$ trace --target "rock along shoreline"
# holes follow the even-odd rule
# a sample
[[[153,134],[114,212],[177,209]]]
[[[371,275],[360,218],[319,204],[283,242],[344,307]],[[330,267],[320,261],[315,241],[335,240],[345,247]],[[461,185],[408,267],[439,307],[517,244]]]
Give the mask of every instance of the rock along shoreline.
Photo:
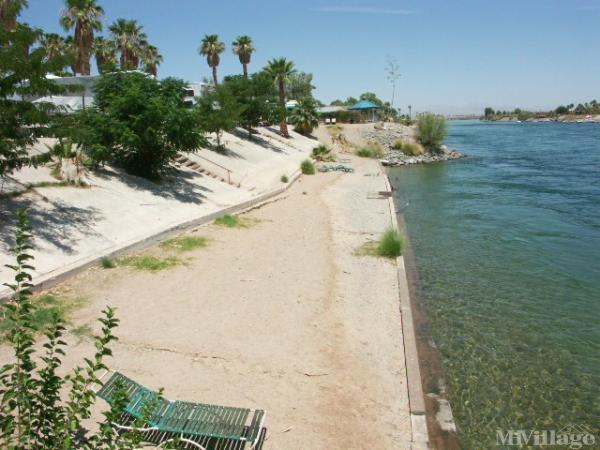
[[[428,164],[454,160],[466,157],[465,155],[455,150],[449,150],[446,146],[442,146],[441,153],[426,153],[416,156],[412,156],[406,155],[399,151],[389,150],[385,159],[381,159],[380,161],[383,166],[391,167],[395,167],[407,165],[422,164]]]
[[[435,153],[427,152],[421,155],[412,156],[404,154],[402,151],[396,150],[392,146],[397,139],[414,142],[414,132],[410,127],[377,129],[364,134],[365,138],[370,141],[374,141],[378,143],[384,148],[386,155],[380,161],[383,166],[392,167],[419,164],[426,164],[435,163],[459,159],[467,156],[455,150],[449,149],[444,144],[439,153]]]

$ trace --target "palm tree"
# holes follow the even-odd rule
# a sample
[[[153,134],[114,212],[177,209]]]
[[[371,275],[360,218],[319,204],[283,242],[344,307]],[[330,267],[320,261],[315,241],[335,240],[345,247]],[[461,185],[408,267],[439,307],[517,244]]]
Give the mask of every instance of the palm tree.
[[[285,58],[279,58],[277,59],[273,59],[269,61],[267,67],[264,69],[266,74],[272,78],[278,85],[280,108],[280,132],[282,136],[289,137],[286,119],[286,107],[285,84],[286,80],[294,73],[296,72],[293,62],[289,61]]]
[[[158,51],[157,47],[151,45],[147,45],[143,50],[142,57],[142,62],[144,66],[146,72],[156,77],[157,75],[158,66],[163,62],[163,57]]]
[[[295,127],[296,131],[304,135],[309,135],[319,123],[316,103],[314,99],[310,97],[306,97],[299,100],[297,105],[290,117],[290,121]]]
[[[74,75],[76,72],[77,47],[74,40],[73,36],[67,36],[65,40],[65,54],[67,55],[68,59],[69,66]]]
[[[99,74],[103,74],[107,69],[112,70],[116,66],[117,54],[116,56],[117,51],[116,44],[113,40],[106,39],[102,37],[96,37],[93,49]]]
[[[239,60],[243,67],[243,73],[246,78],[248,77],[248,69],[247,67],[250,62],[252,54],[255,50],[252,40],[249,36],[245,35],[238,37],[232,44],[233,53],[239,57]]]
[[[56,58],[62,55],[65,51],[66,47],[65,43],[65,39],[61,36],[55,33],[50,33],[43,36],[41,40],[41,45],[44,49],[46,53],[46,57],[51,60]]]
[[[28,0],[0,0],[0,25],[4,30],[9,31],[13,31],[16,27],[17,21],[16,19],[20,12],[24,7],[28,7]]]
[[[120,54],[120,65],[122,70],[134,70],[138,68],[143,49],[147,44],[147,36],[142,30],[144,26],[138,25],[137,20],[128,20],[120,18],[109,27],[109,29],[113,36]]]
[[[213,79],[215,86],[218,85],[217,69],[220,62],[220,55],[225,49],[225,44],[219,40],[218,35],[214,34],[215,35],[207,35],[202,39],[201,44],[199,51],[200,55],[207,57],[207,62],[208,66],[212,68],[213,75]]]
[[[74,27],[74,39],[77,50],[77,55],[75,65],[76,72],[85,75],[90,75],[90,60],[94,39],[94,31],[101,31],[102,25],[100,20],[104,13],[103,8],[96,4],[96,0],[65,0],[66,8],[62,13],[61,24],[67,32]]]

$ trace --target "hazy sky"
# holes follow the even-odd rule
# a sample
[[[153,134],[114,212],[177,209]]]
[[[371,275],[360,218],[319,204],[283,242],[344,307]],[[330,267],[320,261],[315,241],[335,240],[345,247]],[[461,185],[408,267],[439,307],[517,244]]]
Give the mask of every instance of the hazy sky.
[[[506,109],[518,106],[535,109],[549,108],[560,104],[600,99],[600,0],[360,0],[278,0],[97,0],[105,9],[105,27],[118,17],[136,19],[143,25],[152,43],[160,48],[165,60],[159,71],[159,77],[174,76],[197,81],[211,75],[205,60],[198,55],[197,48],[203,35],[217,33],[228,46],[219,69],[221,76],[242,71],[238,61],[230,50],[230,43],[238,34],[248,34],[254,39],[257,50],[251,65],[251,70],[259,70],[272,57],[286,56],[295,62],[299,70],[313,73],[317,98],[325,102],[372,91],[387,100],[391,100],[391,89],[384,70],[388,56],[396,58],[403,74],[398,83],[395,106],[404,108],[411,103],[414,111],[431,110],[438,112],[480,112],[484,106]],[[49,31],[59,32],[58,16],[63,4],[63,0],[29,0],[29,7],[22,16],[23,20]]]

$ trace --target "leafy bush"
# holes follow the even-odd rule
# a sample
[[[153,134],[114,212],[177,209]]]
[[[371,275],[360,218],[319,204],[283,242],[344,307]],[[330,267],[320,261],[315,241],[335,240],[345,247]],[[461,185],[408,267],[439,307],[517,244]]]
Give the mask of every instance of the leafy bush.
[[[370,158],[380,158],[384,157],[385,153],[382,147],[379,143],[375,142],[370,142],[367,146],[361,147],[356,151],[357,156],[361,157]]]
[[[195,151],[206,142],[200,131],[196,115],[185,107],[183,100],[184,82],[176,79],[167,79],[160,82],[144,74],[138,73],[115,73],[102,76],[95,86],[95,106],[80,113],[78,119],[80,130],[73,136],[96,165],[112,161],[130,173],[152,179],[161,178],[179,151]]]
[[[312,161],[308,159],[305,160],[301,162],[301,172],[306,175],[314,175],[315,173],[315,167]]]
[[[289,178],[285,175],[282,175],[280,179],[281,182],[283,183],[287,183],[289,182]]]
[[[391,258],[395,258],[401,255],[403,243],[402,239],[398,231],[393,228],[391,228],[385,231],[377,247],[377,252],[379,256]]]
[[[392,145],[392,148],[396,150],[402,150],[402,148],[404,143],[402,140],[398,139],[397,140],[396,139]]]
[[[112,258],[106,256],[101,258],[100,263],[101,267],[105,269],[111,269],[116,267],[116,263],[115,262]]]
[[[319,123],[317,111],[317,105],[314,99],[310,97],[306,97],[299,100],[297,105],[290,117],[290,122],[295,126],[295,130],[301,134],[308,136]]]
[[[335,157],[332,153],[331,149],[324,145],[319,145],[312,150],[312,158],[317,161],[328,162],[335,161]]]
[[[83,432],[82,422],[91,417],[91,409],[96,397],[93,387],[100,382],[96,376],[107,367],[104,362],[105,358],[112,355],[110,344],[117,338],[112,334],[118,323],[112,308],[105,309],[99,321],[102,325],[100,335],[94,338],[95,355],[91,358],[85,358],[84,363],[65,376],[61,368],[66,345],[63,339],[66,324],[59,314],[52,314],[50,323],[44,332],[43,354],[39,356],[33,328],[37,307],[31,300],[31,263],[33,258],[28,252],[32,250],[29,224],[25,210],[17,210],[16,244],[13,250],[17,263],[9,267],[15,271],[14,283],[7,285],[14,292],[11,301],[2,305],[3,317],[12,322],[13,326],[8,333],[7,339],[13,350],[13,357],[0,368],[0,448],[5,449],[117,449],[137,449],[142,439],[139,430],[148,420],[135,421],[132,432],[116,433],[112,425],[122,415],[128,401],[126,391],[121,387],[114,393],[117,399],[108,412],[104,413],[105,419],[100,425],[98,432]]]
[[[418,117],[417,124],[417,139],[429,152],[440,152],[442,143],[447,135],[447,126],[444,117],[432,114],[423,114]]]
[[[269,118],[273,115],[272,106],[278,103],[277,92],[273,80],[268,77],[261,71],[248,78],[243,75],[228,76],[224,78],[222,85],[227,87],[233,95],[238,104],[243,107],[239,116],[239,121],[240,125],[250,132],[252,128],[257,126],[263,121]]]
[[[245,107],[238,102],[231,89],[226,85],[219,85],[215,90],[202,96],[199,100],[196,109],[198,117],[198,126],[202,129],[211,133],[215,133],[217,149],[221,148],[221,138],[222,132],[231,130],[237,126],[241,119],[241,115]]]

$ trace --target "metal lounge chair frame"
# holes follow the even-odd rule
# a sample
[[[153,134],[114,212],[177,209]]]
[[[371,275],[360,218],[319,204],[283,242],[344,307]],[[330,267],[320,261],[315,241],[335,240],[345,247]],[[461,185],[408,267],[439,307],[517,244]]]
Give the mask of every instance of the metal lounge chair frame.
[[[178,440],[202,450],[207,450],[207,446],[211,440],[228,441],[235,445],[230,448],[243,449],[247,443],[251,444],[250,449],[255,449],[263,434],[266,415],[263,410],[237,408],[178,401],[170,401],[160,397],[158,393],[143,386],[116,371],[107,371],[100,378],[101,386],[96,395],[111,404],[118,388],[123,389],[127,393],[128,402],[121,418],[121,423],[111,424],[117,429],[123,431],[136,431],[149,434],[148,438],[160,443],[159,448],[170,442]],[[149,404],[152,408],[146,426],[139,428],[130,425],[134,420],[142,418]],[[113,373],[105,382],[101,382],[109,373]]]

